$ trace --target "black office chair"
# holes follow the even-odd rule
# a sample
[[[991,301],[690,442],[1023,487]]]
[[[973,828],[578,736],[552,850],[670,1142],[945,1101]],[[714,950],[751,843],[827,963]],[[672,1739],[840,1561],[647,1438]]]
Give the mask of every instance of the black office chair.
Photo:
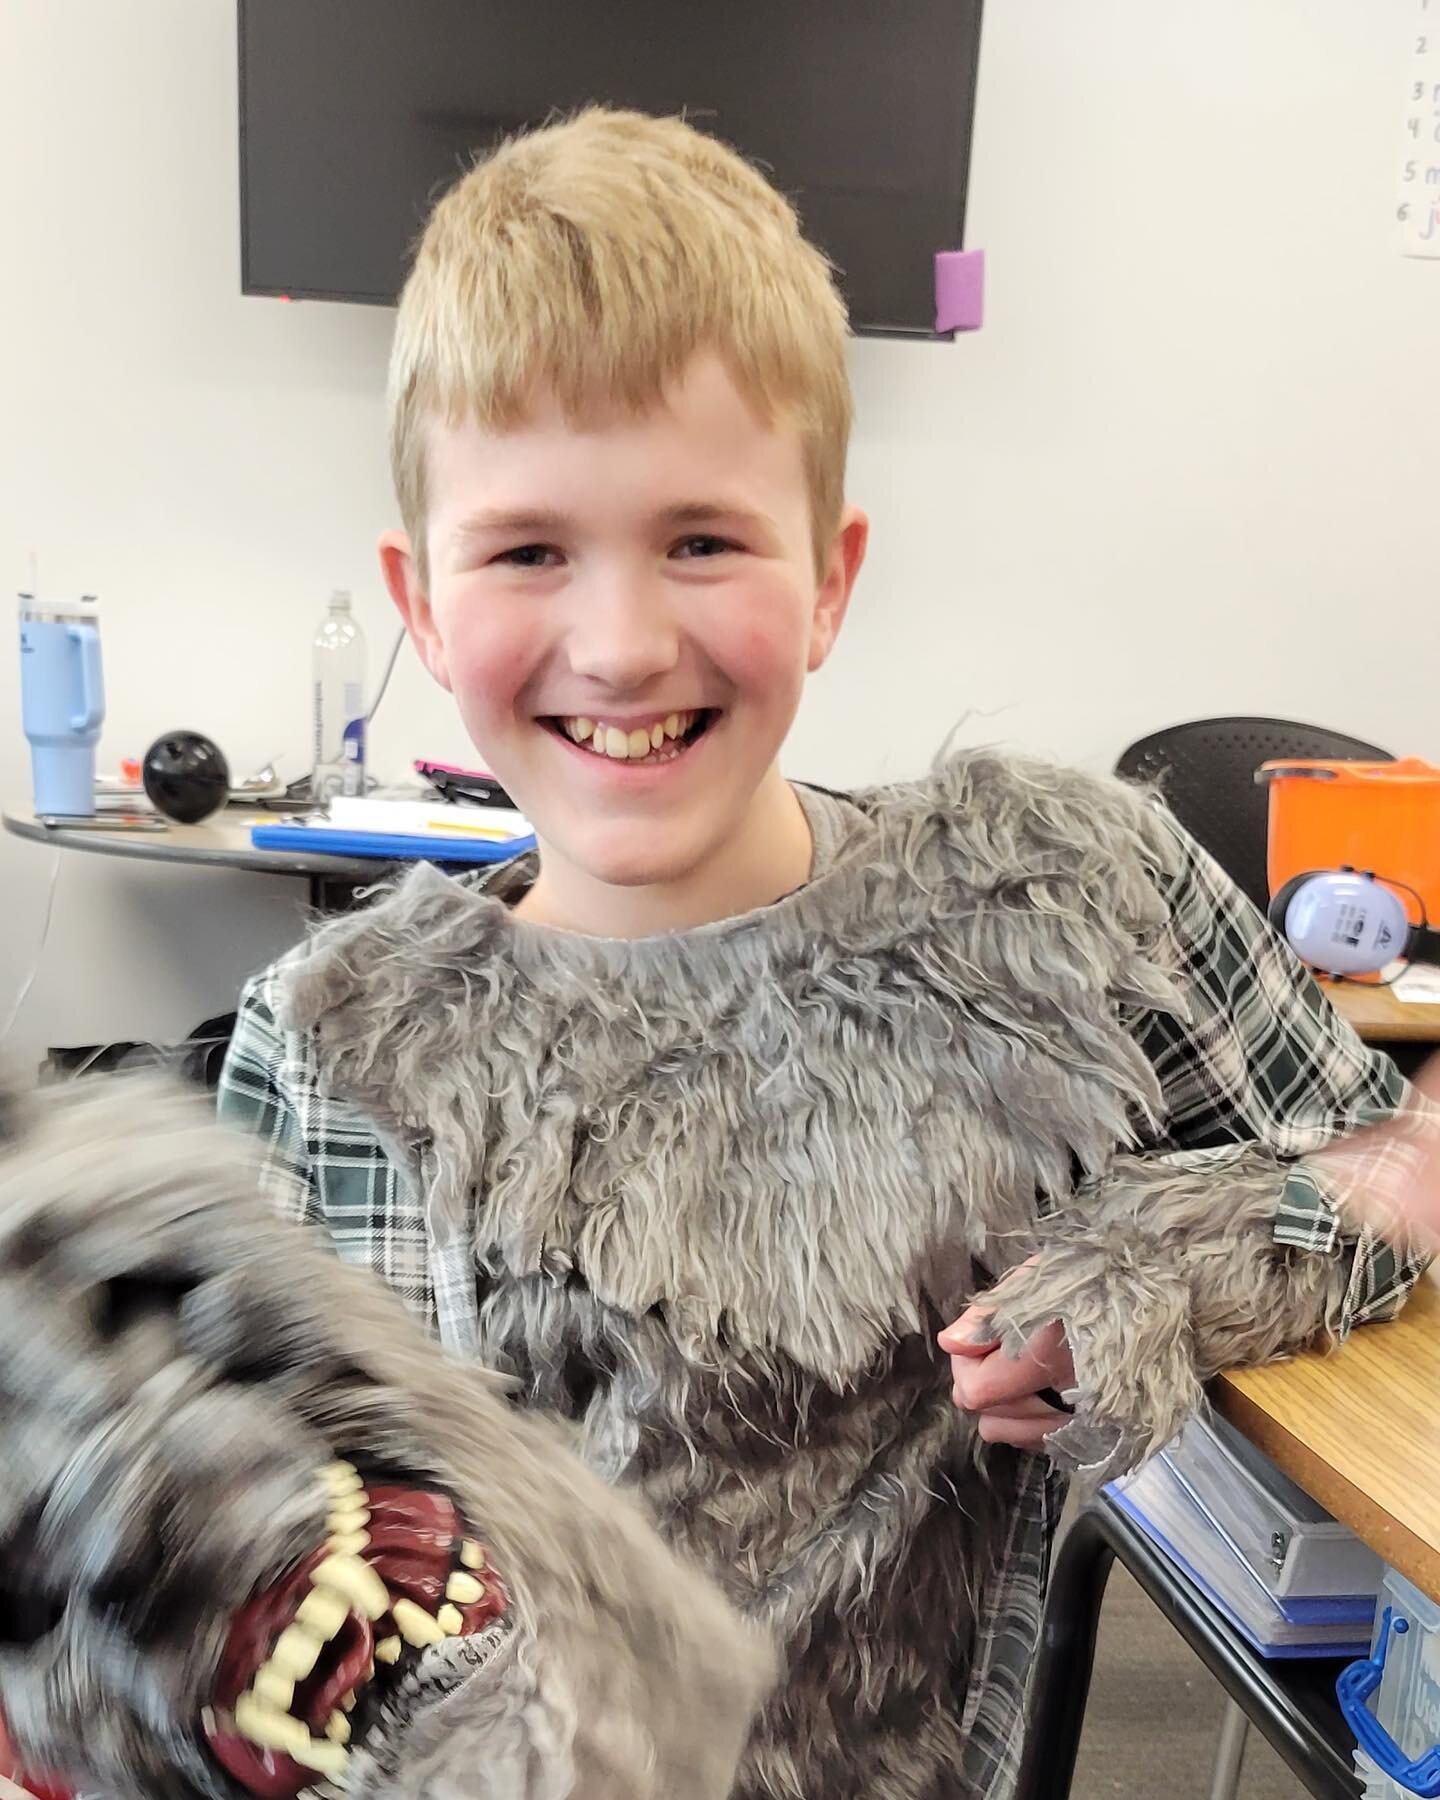
[[[1269,901],[1266,867],[1268,789],[1253,778],[1264,761],[1287,758],[1394,761],[1390,752],[1345,734],[1297,722],[1269,718],[1236,716],[1197,720],[1165,728],[1131,744],[1119,757],[1115,773],[1129,779],[1156,781],[1175,816],[1263,912]]]

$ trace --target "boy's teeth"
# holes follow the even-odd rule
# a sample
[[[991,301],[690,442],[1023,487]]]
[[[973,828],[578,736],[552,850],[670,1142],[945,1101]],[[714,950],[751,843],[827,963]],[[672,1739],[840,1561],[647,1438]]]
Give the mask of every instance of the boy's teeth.
[[[592,751],[615,760],[638,760],[663,749],[668,741],[682,737],[693,725],[697,715],[693,712],[681,712],[657,719],[648,727],[626,729],[581,717],[564,718],[561,722],[565,734],[578,744],[588,744]]]

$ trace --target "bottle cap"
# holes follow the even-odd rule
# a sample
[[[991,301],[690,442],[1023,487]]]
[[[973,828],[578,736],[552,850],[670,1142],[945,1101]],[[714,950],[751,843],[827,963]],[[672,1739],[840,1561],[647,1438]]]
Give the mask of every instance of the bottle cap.
[[[336,588],[330,595],[329,605],[332,610],[350,611],[352,606],[352,599],[350,591]]]

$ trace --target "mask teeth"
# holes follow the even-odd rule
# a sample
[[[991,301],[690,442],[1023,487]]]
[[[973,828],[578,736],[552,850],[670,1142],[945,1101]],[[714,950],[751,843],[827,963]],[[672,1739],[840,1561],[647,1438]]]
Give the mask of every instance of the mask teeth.
[[[480,1602],[485,1589],[474,1573],[488,1566],[481,1544],[467,1538],[457,1545],[458,1566],[447,1577],[444,1602],[433,1616],[410,1598],[392,1598],[381,1576],[358,1553],[369,1544],[370,1510],[362,1479],[350,1464],[336,1461],[320,1472],[327,1496],[327,1553],[312,1571],[309,1589],[233,1709],[234,1731],[260,1749],[282,1753],[319,1777],[318,1790],[342,1793],[349,1764],[350,1717],[359,1700],[356,1688],[342,1695],[318,1738],[292,1710],[297,1686],[311,1676],[325,1648],[339,1634],[353,1611],[377,1624],[388,1616],[395,1628],[377,1639],[364,1682],[374,1678],[376,1664],[397,1664],[408,1646],[419,1650],[464,1633],[462,1607]]]

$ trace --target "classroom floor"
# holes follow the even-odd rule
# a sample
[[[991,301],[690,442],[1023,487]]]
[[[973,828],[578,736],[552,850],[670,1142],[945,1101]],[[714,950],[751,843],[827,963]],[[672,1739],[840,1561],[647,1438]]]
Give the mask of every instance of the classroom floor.
[[[1096,1668],[1071,1800],[1208,1800],[1214,1755],[1224,1704],[1224,1695],[1198,1660],[1119,1565],[1110,1576],[1101,1622]],[[1306,1789],[1254,1731],[1248,1739],[1239,1794],[1242,1800],[1306,1800]]]

